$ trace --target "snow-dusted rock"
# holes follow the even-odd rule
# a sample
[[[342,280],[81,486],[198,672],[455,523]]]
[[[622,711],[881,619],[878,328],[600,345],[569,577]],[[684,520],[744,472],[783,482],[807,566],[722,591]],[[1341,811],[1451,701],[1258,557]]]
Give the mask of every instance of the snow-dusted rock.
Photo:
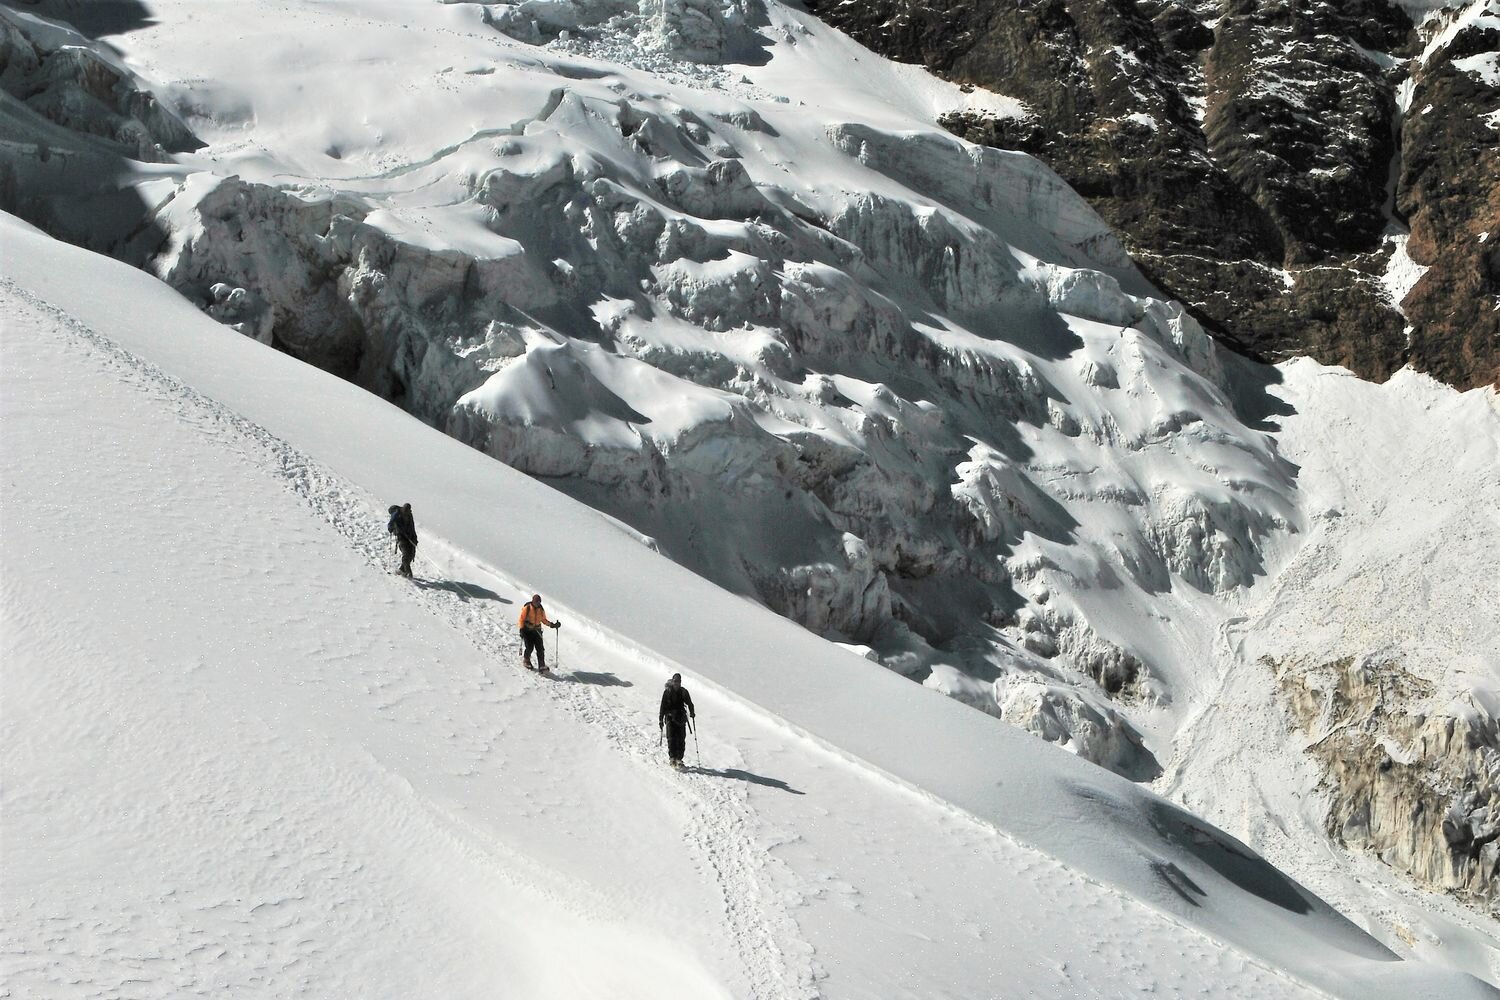
[[[1500,94],[1500,20],[1488,0],[1308,0],[1153,0],[1139,3],[1071,2],[1065,8],[1005,0],[809,0],[808,8],[883,55],[924,65],[956,83],[1007,93],[1025,103],[1026,115],[999,115],[954,108],[939,119],[956,134],[986,146],[1033,152],[1076,187],[1126,237],[1137,260],[1232,344],[1271,358],[1304,353],[1373,378],[1385,378],[1409,362],[1461,388],[1500,382],[1494,268],[1482,262],[1479,233],[1494,227],[1495,177],[1500,176],[1493,125]],[[1393,240],[1410,222],[1418,262],[1438,269],[1401,301],[1392,301],[1372,278],[1387,268]]]
[[[1331,801],[1327,820],[1331,836],[1350,847],[1374,852],[1385,862],[1428,884],[1481,902],[1494,915],[1500,915],[1500,699],[1494,691],[1470,690],[1446,705],[1430,706],[1433,685],[1394,662],[1375,657],[1314,665],[1278,664],[1278,679],[1298,724],[1310,738],[1309,749],[1326,767]]]

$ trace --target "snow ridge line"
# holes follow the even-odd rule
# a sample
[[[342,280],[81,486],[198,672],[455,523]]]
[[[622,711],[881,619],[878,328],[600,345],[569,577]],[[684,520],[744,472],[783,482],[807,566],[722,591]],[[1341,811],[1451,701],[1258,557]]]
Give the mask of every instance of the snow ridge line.
[[[694,683],[710,689],[740,710],[751,714],[770,728],[826,756],[830,761],[853,769],[925,807],[1003,839],[1104,893],[1148,911],[1165,921],[1237,954],[1242,960],[1269,975],[1291,983],[1313,995],[1336,1000],[1334,993],[1294,972],[1275,965],[1233,941],[1210,932],[1175,913],[1098,876],[1087,869],[1076,867],[1039,845],[927,789],[829,741],[765,709],[699,674]],[[640,658],[658,664],[664,670],[687,671],[677,661],[653,652],[625,635],[591,622],[588,630]],[[814,979],[823,978],[814,963]]]
[[[822,973],[793,918],[767,882],[773,860],[754,835],[755,814],[748,804],[748,790],[729,783],[663,773],[658,749],[645,727],[630,720],[595,686],[533,677],[528,682],[544,689],[554,703],[604,737],[610,745],[654,773],[692,808],[686,845],[705,861],[720,891],[726,920],[755,1000],[816,997]],[[49,302],[0,275],[0,290],[47,314],[146,392],[157,395],[189,424],[235,450],[254,466],[268,471],[343,538],[373,567],[387,574],[391,556],[383,521],[383,504],[257,424],[178,379]],[[516,661],[521,642],[478,602],[447,588],[416,588],[415,600],[498,662]],[[489,851],[499,846],[467,821],[434,803],[418,801],[434,829],[440,820],[483,842]],[[615,644],[641,653],[642,661],[662,663],[662,659],[629,640]],[[452,557],[470,563],[455,545],[435,539]],[[484,665],[477,686],[493,684]],[[514,882],[500,864],[491,865],[499,877]],[[711,752],[733,752],[727,745],[710,743]],[[452,828],[447,834],[455,843],[464,839]],[[427,564],[443,570],[430,556]]]

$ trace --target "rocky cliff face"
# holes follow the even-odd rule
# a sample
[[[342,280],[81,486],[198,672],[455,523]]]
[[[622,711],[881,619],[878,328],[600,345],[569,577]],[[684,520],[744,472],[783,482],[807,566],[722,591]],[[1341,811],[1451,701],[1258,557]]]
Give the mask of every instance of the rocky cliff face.
[[[1410,222],[1409,256],[1427,269],[1401,303],[1411,325],[1411,359],[1416,366],[1458,386],[1500,381],[1500,195],[1500,2],[1493,0],[1465,5],[1454,18],[1437,20],[1427,34],[1433,36],[1410,65],[1410,75],[1397,92],[1402,104],[1401,157],[1395,203],[1399,213]]]
[[[812,0],[811,9],[886,56],[927,66],[951,80],[1016,96],[1031,112],[1021,121],[958,113],[944,119],[950,129],[974,141],[1027,150],[1051,164],[1122,233],[1134,258],[1161,287],[1188,303],[1213,333],[1244,352],[1273,359],[1304,353],[1379,380],[1408,362],[1463,388],[1500,381],[1500,278],[1493,253],[1500,230],[1495,109],[1500,108],[1500,72],[1484,56],[1500,48],[1492,6],[1483,0],[1414,28],[1405,11],[1385,0],[1291,3],[1280,0],[841,0]],[[1406,255],[1428,270],[1413,289]]]
[[[1372,657],[1361,662],[1348,658],[1323,665],[1272,665],[1292,715],[1310,740],[1307,751],[1322,763],[1330,792],[1329,834],[1343,845],[1377,854],[1386,863],[1427,884],[1475,902],[1500,917],[1500,742],[1496,706],[1475,701],[1483,695],[1471,692],[1453,704],[1428,708],[1434,685],[1391,662]]]

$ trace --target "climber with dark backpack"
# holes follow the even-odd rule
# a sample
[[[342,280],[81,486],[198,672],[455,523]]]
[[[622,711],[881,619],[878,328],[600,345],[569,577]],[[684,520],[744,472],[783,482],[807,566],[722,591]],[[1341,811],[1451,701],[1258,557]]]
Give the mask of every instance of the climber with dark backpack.
[[[388,533],[392,535],[401,557],[399,572],[403,576],[412,577],[411,564],[414,557],[418,540],[410,502],[402,505],[393,505],[389,509]]]
[[[680,673],[674,673],[665,685],[659,708],[659,729],[665,733],[670,766],[682,770],[687,730],[696,714],[691,696],[683,685]]]

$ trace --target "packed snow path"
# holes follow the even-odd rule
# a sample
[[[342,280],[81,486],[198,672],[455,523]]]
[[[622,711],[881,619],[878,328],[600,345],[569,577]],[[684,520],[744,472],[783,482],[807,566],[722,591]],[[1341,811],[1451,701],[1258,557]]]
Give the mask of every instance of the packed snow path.
[[[381,493],[442,447],[460,464],[473,454],[351,389],[213,325],[144,277],[11,228],[5,234],[3,409],[8,500],[4,527],[4,982],[18,996],[316,995],[737,996],[1316,995],[1295,981],[1324,974],[1321,990],[1350,996],[1491,995],[1473,983],[1390,957],[1287,883],[1260,887],[1303,935],[1278,934],[1266,902],[1214,875],[1170,829],[1156,831],[1141,878],[1129,861],[1147,834],[1129,813],[1151,797],[977,714],[828,647],[671,567],[598,518],[497,465],[483,473],[505,487],[502,510],[464,492],[463,476],[386,496],[336,467],[392,469]],[[716,650],[687,670],[704,722],[701,770],[679,776],[664,769],[652,719],[672,642]],[[565,621],[563,675],[549,680],[520,672],[511,619],[535,579]],[[424,536],[416,585],[392,575],[383,529],[385,503],[411,498]],[[536,560],[496,566],[454,541],[483,525],[542,541]],[[748,658],[790,699],[771,713],[732,691]],[[679,631],[579,614],[599,589],[643,620],[653,607]],[[1019,786],[986,810],[955,810],[936,793],[945,783],[961,797],[977,782]],[[838,734],[871,729],[865,755],[885,751],[878,770],[785,720]],[[1007,734],[977,743],[978,765],[952,756],[953,728]],[[269,413],[329,449],[317,458],[267,426]],[[910,717],[889,714],[884,684],[898,684]],[[826,687],[829,677],[870,683],[850,695]],[[594,558],[601,550],[636,553],[623,568]]]

